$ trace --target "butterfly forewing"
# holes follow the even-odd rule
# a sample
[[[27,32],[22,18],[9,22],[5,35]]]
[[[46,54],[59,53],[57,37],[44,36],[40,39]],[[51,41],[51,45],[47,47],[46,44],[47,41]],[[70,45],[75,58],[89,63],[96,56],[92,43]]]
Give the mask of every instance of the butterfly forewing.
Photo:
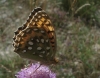
[[[14,51],[18,53],[20,56],[34,60],[40,61],[41,62],[46,61],[46,62],[50,61],[48,62],[53,61],[53,62],[55,61],[56,45],[56,38],[55,34],[54,27],[53,27],[49,17],[48,16],[41,8],[35,8],[31,13],[28,18],[28,19],[25,24],[21,27],[19,27],[17,31],[16,31],[13,39],[14,41],[13,40],[13,45],[15,49]]]

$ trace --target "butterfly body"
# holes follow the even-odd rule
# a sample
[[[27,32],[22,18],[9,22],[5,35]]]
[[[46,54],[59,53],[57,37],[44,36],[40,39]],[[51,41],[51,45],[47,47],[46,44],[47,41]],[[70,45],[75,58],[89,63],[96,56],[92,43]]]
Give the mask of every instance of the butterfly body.
[[[56,49],[56,37],[54,29],[54,27],[53,27],[49,17],[42,9],[38,7],[39,8],[35,8],[31,13],[29,16],[28,20],[26,22],[23,26],[18,28],[18,29],[15,33],[14,38],[13,36],[13,41],[14,51],[20,55],[22,57],[34,60],[39,61],[43,63],[48,63],[53,64],[57,63],[57,60],[55,59]]]

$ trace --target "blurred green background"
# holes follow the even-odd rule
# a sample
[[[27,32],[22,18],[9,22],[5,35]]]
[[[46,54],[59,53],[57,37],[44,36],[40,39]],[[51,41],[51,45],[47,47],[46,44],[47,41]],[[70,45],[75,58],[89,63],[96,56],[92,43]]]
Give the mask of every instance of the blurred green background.
[[[20,69],[25,67],[29,62],[29,61],[20,57],[15,53],[14,54],[13,49],[14,49],[12,45],[13,40],[12,40],[14,33],[15,30],[25,22],[28,17],[28,16],[32,10],[33,9],[37,6],[41,6],[46,12],[50,16],[51,20],[52,21],[55,28],[57,39],[57,55],[56,55],[60,60],[60,64],[54,65],[52,68],[53,71],[57,74],[57,78],[99,78],[100,76],[100,0],[0,0],[0,78],[15,78],[15,75]]]

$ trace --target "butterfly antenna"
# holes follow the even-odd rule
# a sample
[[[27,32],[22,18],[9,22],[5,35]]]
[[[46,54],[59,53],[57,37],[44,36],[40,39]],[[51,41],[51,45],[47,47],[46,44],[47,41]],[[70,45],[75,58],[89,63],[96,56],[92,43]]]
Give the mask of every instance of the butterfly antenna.
[[[37,67],[35,71],[32,73],[35,73],[36,72],[38,68],[40,68],[42,64],[40,64],[39,67]]]

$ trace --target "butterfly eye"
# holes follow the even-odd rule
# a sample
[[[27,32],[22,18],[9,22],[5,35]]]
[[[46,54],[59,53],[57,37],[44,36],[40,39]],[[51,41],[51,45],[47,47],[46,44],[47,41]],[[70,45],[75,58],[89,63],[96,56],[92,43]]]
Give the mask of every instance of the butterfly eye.
[[[13,41],[14,51],[20,55],[22,57],[27,58],[33,60],[40,61],[42,63],[48,63],[50,64],[57,63],[56,58],[55,60],[56,48],[56,37],[54,28],[49,17],[42,9],[38,7],[39,8],[35,8],[30,14],[27,20],[23,25],[22,27],[19,27],[17,31],[16,30],[13,38]]]

